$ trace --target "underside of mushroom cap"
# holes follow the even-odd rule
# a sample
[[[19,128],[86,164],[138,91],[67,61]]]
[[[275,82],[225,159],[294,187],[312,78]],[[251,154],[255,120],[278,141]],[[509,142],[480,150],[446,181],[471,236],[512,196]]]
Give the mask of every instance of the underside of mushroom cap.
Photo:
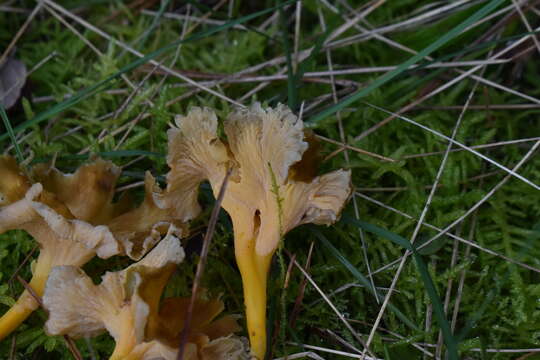
[[[275,108],[263,108],[259,102],[246,109],[238,109],[229,116],[224,123],[224,128],[231,151],[240,169],[241,181],[245,183],[257,182],[259,187],[266,192],[272,184],[268,170],[269,166],[276,177],[277,184],[282,184],[287,178],[290,167],[301,159],[308,145],[304,140],[303,123],[284,105],[280,104]]]
[[[106,224],[119,242],[124,246],[124,253],[134,260],[138,260],[145,254],[160,240],[162,236],[168,233],[172,234],[180,238],[185,236],[188,232],[186,223],[176,217],[177,213],[176,208],[163,208],[158,206],[156,198],[158,197],[169,198],[159,186],[151,174],[148,171],[145,176],[145,196],[143,201],[138,207],[120,215],[114,218]],[[198,209],[188,209],[187,205],[183,209],[184,218],[188,218],[198,213]]]
[[[130,335],[132,331],[138,344],[143,342],[148,317],[151,311],[151,304],[160,298],[164,285],[171,273],[171,266],[180,263],[185,256],[179,240],[172,235],[167,237],[161,242],[142,260],[119,272],[110,272],[104,275],[102,282],[98,285],[93,284],[92,280],[79,268],[71,266],[60,266],[53,269],[49,277],[42,303],[49,312],[49,318],[46,323],[46,331],[52,335],[67,334],[76,338],[86,336],[94,336],[106,330],[118,341],[125,334],[127,325]],[[145,286],[155,280],[160,272],[166,272],[168,276],[161,278],[162,283],[157,287],[159,291],[144,291]]]
[[[197,200],[198,186],[202,180],[219,181],[225,176],[226,166],[229,160],[226,147],[219,139],[217,135],[217,118],[214,112],[207,108],[201,108],[193,107],[185,117],[177,116],[175,120],[176,126],[168,130],[168,149],[167,162],[171,170],[167,175],[167,187],[163,195],[155,195],[159,207],[166,208],[175,207],[177,214],[187,217],[193,217],[194,213],[198,214],[200,210]],[[195,209],[190,213],[186,213],[184,207]]]

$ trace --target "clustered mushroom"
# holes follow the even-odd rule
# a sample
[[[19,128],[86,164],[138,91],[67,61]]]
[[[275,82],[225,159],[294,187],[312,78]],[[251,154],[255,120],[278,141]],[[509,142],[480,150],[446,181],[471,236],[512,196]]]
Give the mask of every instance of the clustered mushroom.
[[[132,209],[130,202],[125,199],[116,203],[112,202],[116,183],[121,170],[111,162],[98,159],[77,169],[74,174],[64,174],[49,166],[40,165],[33,167],[28,177],[12,157],[0,157],[0,233],[14,229],[24,229],[38,242],[40,253],[33,267],[33,275],[29,285],[36,296],[42,296],[48,276],[53,267],[63,265],[82,266],[94,257],[107,258],[119,254],[126,255],[135,260],[139,259],[161,239],[161,235],[170,230],[180,237],[185,230],[185,222],[198,214],[198,208],[159,208],[155,203],[154,196],[167,197],[156,185],[151,174],[146,176],[146,198],[139,207]],[[31,291],[25,290],[14,305],[0,319],[0,339],[5,338],[39,306]],[[175,201],[182,202],[184,194],[177,191]]]
[[[185,256],[179,239],[186,235],[188,222],[199,214],[201,209],[197,200],[199,183],[208,180],[216,197],[228,171],[232,171],[222,203],[233,223],[235,256],[242,278],[251,356],[263,360],[266,352],[266,284],[272,257],[286,233],[298,225],[309,223],[329,225],[336,221],[351,192],[350,171],[338,170],[317,177],[307,170],[312,159],[302,122],[284,105],[266,109],[257,103],[249,108],[235,111],[224,120],[225,140],[218,138],[218,116],[209,108],[192,108],[186,116],[178,116],[168,133],[167,186],[162,190],[148,172],[145,178],[145,199],[134,209],[127,197],[112,201],[120,169],[110,162],[99,159],[81,167],[72,174],[64,174],[50,166],[38,165],[25,173],[10,156],[0,157],[0,233],[13,229],[24,229],[39,243],[40,251],[29,286],[37,296],[43,296],[43,304],[49,315],[45,328],[50,335],[93,336],[106,331],[115,339],[116,345],[111,360],[176,359],[190,299],[183,298],[160,299],[167,282]],[[217,317],[225,308],[220,300],[199,298],[195,304],[183,355],[186,360],[249,359],[244,341],[233,334],[240,330],[234,316]],[[126,255],[138,261],[120,272],[107,272],[97,286],[80,268],[96,255],[104,259],[114,255]],[[0,340],[11,332],[39,305],[32,295],[26,290],[16,303],[0,320]]]
[[[349,171],[340,170],[308,179],[290,168],[301,163],[302,156],[309,146],[304,140],[303,123],[286,106],[280,105],[275,109],[263,107],[258,102],[251,107],[235,111],[224,121],[224,129],[228,142],[221,141],[217,134],[217,116],[211,109],[194,108],[185,116],[177,116],[175,126],[168,133],[169,150],[167,161],[171,170],[167,177],[169,192],[178,183],[196,189],[201,181],[208,180],[216,197],[228,169],[232,167],[233,173],[226,189],[222,205],[232,219],[234,235],[235,254],[243,282],[248,332],[253,356],[263,360],[266,350],[266,283],[271,260],[283,236],[296,226],[307,223],[328,224],[335,222],[351,192]]]
[[[105,273],[99,285],[94,285],[91,279],[79,268],[72,266],[56,266],[49,277],[43,300],[43,304],[50,314],[45,326],[46,331],[53,335],[69,335],[74,338],[94,336],[106,330],[115,339],[116,345],[110,360],[142,360],[160,358],[171,360],[176,359],[177,334],[178,326],[182,327],[187,303],[181,298],[167,298],[160,309],[159,302],[163,289],[176,267],[185,257],[179,239],[169,234],[150,252],[140,261],[121,271]],[[218,359],[210,354],[217,353],[222,354],[224,359],[229,358],[240,359],[247,353],[241,340],[230,335],[240,329],[232,317],[225,317],[215,322],[211,322],[223,309],[221,301],[201,301],[195,309],[195,317],[185,355],[186,360],[203,360]],[[169,320],[171,315],[178,321],[173,323]]]

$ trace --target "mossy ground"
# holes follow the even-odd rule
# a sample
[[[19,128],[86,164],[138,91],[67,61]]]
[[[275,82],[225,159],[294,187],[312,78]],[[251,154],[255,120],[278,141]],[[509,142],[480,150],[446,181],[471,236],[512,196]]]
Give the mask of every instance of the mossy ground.
[[[243,29],[225,29],[203,38],[189,40],[156,60],[231,99],[247,105],[256,100],[271,105],[282,102],[291,104],[298,113],[303,103],[305,122],[333,103],[331,78],[326,75],[273,80],[250,97],[241,98],[264,81],[258,80],[211,82],[289,53],[294,70],[295,50],[318,49],[295,72],[329,71],[329,57],[335,70],[397,65],[413,56],[375,37],[320,51],[321,39],[340,27],[352,15],[343,2],[307,1],[302,2],[298,39],[296,43],[296,4],[289,7],[266,26],[261,26],[272,13],[247,22]],[[322,172],[343,167],[352,169],[353,183],[361,195],[355,198],[360,219],[410,240],[417,222],[379,204],[384,204],[419,219],[444,155],[407,156],[446,150],[447,141],[398,117],[357,141],[355,137],[389,116],[366,103],[394,112],[457,77],[456,67],[408,70],[358,101],[320,122],[314,130],[319,135],[396,160],[388,162],[350,150],[329,156],[340,146],[321,140]],[[122,111],[118,112],[133,91],[123,79],[116,79],[82,101],[16,134],[19,145],[28,162],[56,158],[56,167],[69,172],[85,159],[69,157],[76,154],[104,153],[124,169],[121,186],[141,181],[146,170],[156,175],[165,175],[166,131],[175,114],[183,114],[192,106],[212,106],[223,117],[234,105],[204,90],[200,91],[173,75],[167,76],[148,62],[124,74],[139,89]],[[447,321],[452,322],[461,274],[465,274],[454,333],[462,359],[534,359],[533,352],[497,353],[489,350],[540,348],[540,274],[463,243],[446,234],[420,253],[443,303],[451,280]],[[58,12],[80,35],[67,28],[44,6],[18,41],[16,55],[30,69],[49,55],[56,54],[30,75],[20,103],[7,113],[14,128],[76,93],[110,76],[137,59],[117,44]],[[293,253],[300,264],[306,264],[309,245],[314,244],[309,274],[365,341],[381,307],[377,301],[320,237],[325,237],[354,268],[367,277],[369,268],[374,271],[404,255],[404,248],[342,220],[332,227],[318,229],[319,237],[308,227],[297,228],[286,236],[281,256],[286,268]],[[203,16],[225,23],[273,6],[275,2],[239,0],[211,9],[218,2],[142,1],[60,1],[60,5],[115,38],[145,54],[218,25],[199,23]],[[510,108],[517,104],[536,104],[515,94],[468,78],[428,99],[403,115],[449,137],[473,88],[472,107],[465,112],[455,139],[469,146],[540,136],[540,107]],[[540,269],[540,192],[514,176],[476,210],[448,232],[533,267]],[[407,325],[393,310],[387,308],[370,347],[373,353],[384,359],[426,359],[418,346],[435,355],[439,332],[430,297],[413,258],[408,259],[390,301],[416,328]],[[469,151],[451,152],[423,223],[442,229],[462,216],[506,176],[504,171]],[[295,326],[275,332],[274,357],[311,350],[292,343],[301,343],[355,354],[355,350],[337,340],[363,348],[310,283],[306,284]],[[514,7],[467,32],[433,53],[433,58],[448,61],[481,61],[526,36],[527,30]],[[240,277],[235,265],[230,222],[223,212],[214,237],[203,282],[210,295],[223,297],[228,313],[243,313]],[[488,65],[475,74],[534,98],[540,98],[540,61],[531,39],[501,58],[512,59],[505,63]],[[418,51],[432,44],[488,2],[482,1],[432,16],[426,22],[401,25],[381,36]],[[47,314],[38,310],[18,331],[15,349],[9,340],[0,344],[0,358],[34,359],[70,359],[61,337],[46,337],[41,329]],[[25,233],[14,231],[0,237],[0,298],[3,312],[23,287],[7,281],[35,244]],[[284,271],[275,261],[268,290],[271,334],[276,324],[289,319],[305,281],[300,271],[292,266],[287,289],[283,285]],[[404,21],[443,6],[446,2],[416,1],[388,1],[372,11],[360,25],[365,28],[379,28]],[[512,169],[535,143],[531,141],[478,149],[480,153]],[[336,76],[336,91],[340,100],[377,79],[384,71]],[[6,47],[28,17],[28,12],[0,11],[0,50]],[[166,293],[189,295],[196,262],[195,254],[181,265]],[[106,336],[76,342],[85,358],[106,358],[113,342]],[[206,185],[200,197],[206,211],[192,224],[193,236],[189,241],[194,249],[207,223],[213,199]],[[117,258],[108,261],[94,260],[85,269],[97,278],[107,269],[123,267],[128,260]],[[533,155],[518,172],[535,184],[540,183],[540,161]],[[375,284],[385,296],[397,269],[397,264],[372,276]],[[287,74],[286,60],[243,75],[249,77]],[[419,244],[439,232],[423,225],[416,239]],[[533,29],[538,25],[538,8],[523,9]],[[10,5],[30,11],[36,3],[23,0]],[[349,6],[362,12],[371,2],[349,1]],[[166,17],[171,13],[195,16],[187,22]],[[352,200],[345,210],[345,218],[356,218]],[[2,141],[2,149],[14,155],[9,138]],[[354,26],[336,39],[360,34]],[[312,350],[325,358],[342,358],[335,354]],[[159,12],[162,5],[166,14],[157,20],[149,11]],[[29,265],[18,274],[29,279]],[[138,155],[137,151],[151,151],[157,155]],[[140,196],[142,187],[129,190]],[[506,0],[497,10],[513,4]],[[365,257],[360,234],[367,246]],[[323,95],[324,99],[318,106],[314,101]],[[81,35],[96,48],[88,47]]]

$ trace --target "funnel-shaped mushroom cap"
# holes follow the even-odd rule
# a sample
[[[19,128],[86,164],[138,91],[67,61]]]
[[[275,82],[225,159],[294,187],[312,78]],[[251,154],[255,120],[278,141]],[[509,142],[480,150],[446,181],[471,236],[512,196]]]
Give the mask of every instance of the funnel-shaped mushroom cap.
[[[300,161],[308,146],[304,139],[303,123],[286,106],[280,105],[274,109],[264,109],[257,103],[250,108],[236,111],[225,120],[224,126],[228,141],[225,145],[217,136],[217,118],[211,110],[194,108],[184,117],[177,117],[176,128],[169,130],[169,148],[168,163],[171,168],[168,178],[170,187],[174,187],[179,178],[178,174],[193,174],[190,178],[194,186],[208,178],[216,195],[219,190],[228,165],[234,167],[234,175],[228,185],[222,205],[232,218],[236,231],[254,239],[257,255],[267,255],[276,249],[281,235],[302,223],[330,224],[335,222],[351,192],[350,171],[339,170],[319,177],[315,177],[308,182],[295,180],[289,173],[291,166]]]
[[[116,254],[123,253],[136,260],[140,258],[152,247],[172,228],[177,236],[182,236],[186,229],[185,223],[178,220],[177,208],[159,207],[155,199],[160,198],[178,206],[191,196],[187,190],[183,193],[179,190],[173,194],[163,192],[149,173],[146,174],[146,193],[144,201],[139,207],[131,210],[125,202],[113,203],[115,184],[121,170],[110,162],[98,159],[91,163],[81,166],[74,174],[64,174],[56,169],[40,164],[32,169],[35,178],[40,181],[32,186],[30,181],[22,172],[12,157],[0,157],[0,201],[0,227],[0,233],[13,229],[24,229],[38,241],[43,251],[50,238],[63,243],[63,247],[69,247],[66,242],[74,241],[92,244],[94,248],[102,241],[101,247],[109,250],[97,250],[99,256],[106,257]],[[198,205],[192,207],[184,206],[182,218],[189,220],[198,213]],[[60,260],[52,265],[70,265],[79,266],[84,264]]]
[[[145,198],[139,207],[132,209],[126,201],[112,203],[116,182],[120,174],[120,169],[111,162],[100,159],[96,159],[92,162],[79,168],[72,174],[64,174],[56,169],[41,165],[33,167],[33,174],[43,185],[46,190],[55,195],[58,200],[67,207],[76,219],[82,220],[96,225],[100,224],[107,225],[117,240],[123,247],[122,252],[133,259],[138,260],[168,232],[170,227],[174,228],[174,233],[178,236],[185,235],[186,228],[184,224],[198,214],[199,209],[198,205],[190,206],[189,202],[192,195],[187,188],[177,184],[178,190],[174,193],[164,193],[159,187],[150,173],[145,174]],[[163,201],[167,201],[172,206],[158,205],[158,198]]]
[[[52,257],[48,260],[53,264],[72,263],[80,266],[96,253],[101,257],[106,258],[118,253],[121,248],[107,227],[102,225],[94,226],[86,222],[71,218],[69,210],[48,193],[43,191],[42,185],[38,183],[31,186],[23,198],[9,205],[0,208],[0,233],[13,229],[23,229],[33,236],[39,244],[42,252],[47,252]]]
[[[51,267],[57,265],[68,265],[81,266],[96,254],[103,258],[118,254],[124,253],[137,260],[144,255],[172,225],[177,235],[181,235],[184,227],[172,217],[170,210],[157,208],[153,200],[155,193],[160,191],[151,176],[147,174],[147,195],[144,202],[139,207],[118,216],[119,210],[126,208],[125,204],[113,204],[114,185],[120,170],[111,163],[100,159],[88,165],[84,165],[73,174],[63,174],[55,169],[47,169],[41,165],[35,168],[33,174],[43,182],[32,185],[10,158],[3,157],[0,161],[0,167],[4,164],[2,179],[12,179],[1,183],[7,205],[0,207],[0,233],[14,229],[24,229],[40,243],[41,253],[49,253],[52,258],[47,260]],[[20,194],[21,190],[26,191],[21,198]]]

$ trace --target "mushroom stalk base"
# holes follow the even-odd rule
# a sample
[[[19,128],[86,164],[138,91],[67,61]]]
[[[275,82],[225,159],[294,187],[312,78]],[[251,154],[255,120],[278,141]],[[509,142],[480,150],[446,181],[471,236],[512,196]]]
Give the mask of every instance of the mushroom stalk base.
[[[28,290],[25,290],[18,299],[16,303],[0,318],[0,341],[9,335],[39,307],[39,304],[33,296]],[[47,266],[49,262],[41,263],[36,263],[36,271],[29,285],[36,295],[40,297],[43,296],[45,285],[51,268]]]
[[[262,256],[258,255],[254,249],[249,246],[236,246],[236,259],[241,273],[243,284],[244,299],[246,310],[247,325],[250,341],[252,355],[258,359],[263,360],[265,356],[267,343],[266,324],[266,294],[267,276],[270,263],[273,253]]]
[[[25,290],[23,294],[19,298],[15,304],[0,318],[0,340],[2,340],[14,331],[25,319],[29,317],[32,313],[38,306],[37,302],[33,299],[30,293]]]

